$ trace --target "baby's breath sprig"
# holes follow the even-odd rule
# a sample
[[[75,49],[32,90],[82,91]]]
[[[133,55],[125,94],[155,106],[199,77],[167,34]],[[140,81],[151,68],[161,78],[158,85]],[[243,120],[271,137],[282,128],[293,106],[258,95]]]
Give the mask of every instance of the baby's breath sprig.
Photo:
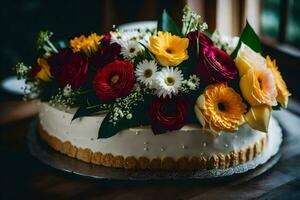
[[[185,6],[183,10],[183,14],[182,23],[183,21],[182,33],[185,35],[190,32],[193,31],[201,31],[201,32],[205,31],[208,27],[207,23],[205,22],[201,22],[201,16],[192,11],[188,6]]]
[[[191,91],[194,91],[198,89],[200,84],[200,79],[195,75],[191,75],[190,74],[189,79],[183,80],[182,83],[180,90],[180,92],[187,94],[188,93]]]
[[[37,49],[40,50],[42,50],[41,49],[45,51],[45,55],[43,55],[47,57],[49,56],[53,53],[58,53],[58,51],[51,41],[50,40],[50,39],[53,34],[52,32],[48,31],[40,31],[38,37],[36,44],[37,42]]]
[[[111,108],[111,111],[109,115],[109,122],[113,123],[113,125],[116,125],[120,120],[125,118],[127,119],[131,119],[133,116],[133,108],[139,104],[139,103],[144,101],[144,96],[145,94],[149,94],[153,91],[151,91],[147,88],[145,88],[140,86],[136,86],[134,90],[126,97],[122,99],[120,98],[116,100],[116,101]]]
[[[27,66],[22,62],[20,62],[16,64],[15,68],[16,74],[18,79],[28,79],[26,78],[30,77],[30,73],[32,68],[31,66]]]
[[[81,92],[80,90],[76,91],[72,89],[70,85],[68,84],[62,89],[58,88],[58,93],[50,98],[49,103],[52,106],[57,107],[61,109],[65,109],[67,110],[71,108],[71,107],[75,105],[77,97],[81,94]]]
[[[26,81],[25,87],[21,88],[23,91],[23,100],[26,101],[37,98],[40,95],[41,91],[41,82],[37,79],[32,79],[34,80]]]

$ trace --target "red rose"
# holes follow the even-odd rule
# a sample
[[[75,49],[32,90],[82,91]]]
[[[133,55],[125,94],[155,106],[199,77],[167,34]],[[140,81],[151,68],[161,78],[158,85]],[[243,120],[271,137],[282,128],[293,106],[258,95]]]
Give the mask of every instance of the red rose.
[[[120,45],[116,43],[112,43],[104,46],[98,49],[98,50],[92,58],[91,61],[92,64],[99,68],[119,58],[120,53],[121,49],[121,47]]]
[[[66,61],[71,59],[73,53],[71,49],[67,48],[60,50],[57,54],[53,54],[53,55],[49,57],[48,62],[51,67],[51,73],[54,77],[58,78],[61,71],[62,67]]]
[[[199,44],[200,49],[202,47],[209,46],[213,46],[213,43],[211,39],[202,32],[194,31],[192,32],[191,32],[187,34],[187,38],[188,38],[190,42],[189,41],[189,46],[194,48],[195,46],[196,48],[197,44],[198,42]]]
[[[238,76],[238,72],[232,59],[227,53],[214,46],[206,46],[201,48],[200,49],[198,63],[196,67],[196,74],[205,85],[213,83],[226,82],[228,82],[234,79]]]
[[[161,98],[155,97],[151,103],[150,108],[150,119],[152,130],[154,134],[161,134],[167,131],[177,130],[183,127],[184,124],[186,119],[187,113],[188,108],[187,103],[184,98],[178,97],[173,97],[172,99],[168,98]]]
[[[134,65],[127,61],[124,61],[116,60],[98,69],[94,78],[93,83],[96,94],[101,100],[114,100],[118,98],[126,96],[132,89],[134,84],[134,77],[133,66]]]
[[[104,34],[102,39],[101,40],[101,44],[102,44],[106,45],[110,43],[111,36],[110,32],[108,32]]]
[[[51,73],[58,81],[60,88],[64,88],[67,84],[71,85],[73,89],[77,89],[82,86],[85,82],[87,78],[89,70],[88,65],[88,58],[84,54],[80,52],[74,53],[69,49],[64,49],[59,52],[60,53],[55,54],[48,59],[48,62],[51,67]]]

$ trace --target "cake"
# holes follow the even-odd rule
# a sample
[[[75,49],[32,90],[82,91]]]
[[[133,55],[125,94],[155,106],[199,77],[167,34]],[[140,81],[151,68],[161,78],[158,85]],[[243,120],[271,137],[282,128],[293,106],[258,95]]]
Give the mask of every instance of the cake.
[[[39,56],[36,63],[31,67],[21,63],[17,64],[16,71],[19,78],[25,79],[29,86],[24,89],[26,99],[40,98],[39,121],[37,131],[41,139],[51,147],[62,154],[93,164],[117,168],[151,170],[201,170],[229,168],[252,160],[263,152],[272,134],[268,133],[272,110],[286,107],[290,94],[274,60],[268,56],[263,57],[259,38],[247,22],[239,38],[227,38],[216,32],[210,36],[206,34],[207,24],[202,22],[200,16],[185,7],[183,11],[182,31],[179,31],[171,17],[164,11],[156,29],[120,30],[116,29],[103,35],[93,33],[88,36],[83,35],[73,38],[67,43],[51,43],[52,33],[47,31],[40,33],[37,41]]]

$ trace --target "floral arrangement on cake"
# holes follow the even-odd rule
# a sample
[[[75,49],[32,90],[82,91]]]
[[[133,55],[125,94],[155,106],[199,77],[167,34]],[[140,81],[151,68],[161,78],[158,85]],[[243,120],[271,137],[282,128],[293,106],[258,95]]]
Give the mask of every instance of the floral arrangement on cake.
[[[17,76],[26,80],[28,86],[25,90],[25,98],[38,98],[58,108],[67,110],[74,107],[78,109],[74,115],[73,119],[96,114],[100,112],[108,112],[99,129],[99,138],[108,138],[127,128],[142,126],[151,126],[154,134],[161,134],[171,131],[180,129],[186,124],[196,124],[210,130],[216,136],[223,131],[230,133],[235,131],[246,122],[254,129],[267,132],[270,117],[272,110],[287,106],[290,94],[276,64],[276,60],[262,54],[262,50],[259,38],[247,22],[239,38],[223,38],[217,31],[211,35],[207,31],[207,24],[202,22],[201,17],[187,7],[183,8],[182,31],[178,29],[175,23],[165,10],[158,22],[157,30],[139,30],[121,31],[117,29],[102,35],[94,33],[73,38],[66,42],[51,42],[52,32],[40,32],[37,42],[38,56],[36,63],[31,67],[18,62],[16,69]]]

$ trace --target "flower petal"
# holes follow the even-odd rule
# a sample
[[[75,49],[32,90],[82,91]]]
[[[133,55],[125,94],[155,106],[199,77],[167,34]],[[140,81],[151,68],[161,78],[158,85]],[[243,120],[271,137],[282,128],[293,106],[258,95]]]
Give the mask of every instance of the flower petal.
[[[268,106],[265,105],[261,106],[257,106],[251,107],[249,111],[244,115],[245,119],[252,128],[263,132],[268,132],[268,127],[272,109]]]

